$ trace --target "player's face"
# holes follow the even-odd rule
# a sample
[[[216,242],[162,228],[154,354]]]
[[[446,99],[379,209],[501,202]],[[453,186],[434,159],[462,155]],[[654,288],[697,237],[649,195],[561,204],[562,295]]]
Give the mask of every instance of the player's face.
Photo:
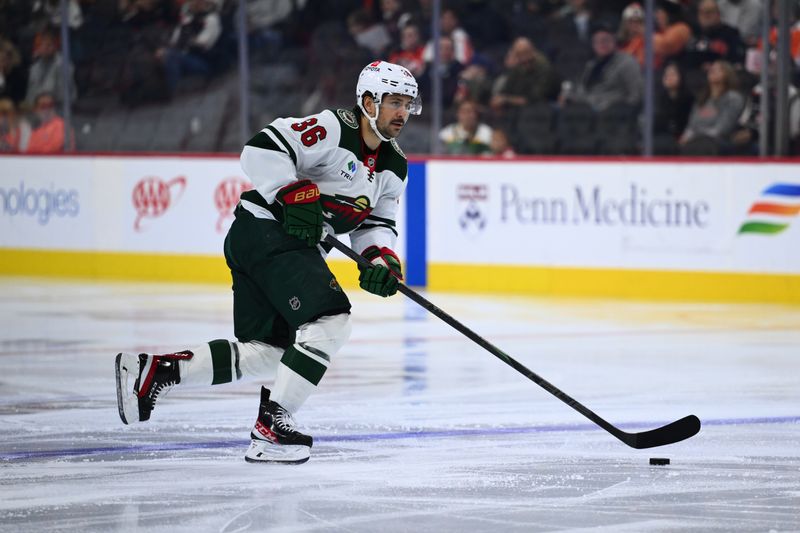
[[[409,118],[409,108],[412,98],[406,95],[385,95],[381,102],[379,114],[376,123],[378,129],[383,136],[389,138],[396,138]]]

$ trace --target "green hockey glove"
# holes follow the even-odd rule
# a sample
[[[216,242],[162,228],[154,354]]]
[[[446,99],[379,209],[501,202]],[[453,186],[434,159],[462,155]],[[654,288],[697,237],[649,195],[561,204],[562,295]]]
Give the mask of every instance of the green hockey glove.
[[[401,269],[401,265],[399,259],[391,249],[384,247],[370,246],[362,252],[363,256],[375,265],[370,268],[361,268],[361,273],[359,279],[361,288],[374,294],[384,297],[391,296],[397,292],[398,281],[403,279]]]
[[[316,246],[322,237],[323,216],[319,190],[316,184],[306,179],[295,182],[280,189],[276,196],[283,207],[284,220],[283,225],[288,234],[306,242],[309,247]]]
[[[382,297],[387,297],[393,295],[397,292],[398,280],[387,267],[381,265],[377,265],[369,268],[362,269],[359,279],[361,288],[369,292]]]
[[[390,249],[386,247],[379,248],[378,246],[373,245],[364,250],[361,255],[367,259],[375,265],[379,265],[387,267],[395,277],[402,281],[403,280],[402,269],[400,261],[396,254]]]

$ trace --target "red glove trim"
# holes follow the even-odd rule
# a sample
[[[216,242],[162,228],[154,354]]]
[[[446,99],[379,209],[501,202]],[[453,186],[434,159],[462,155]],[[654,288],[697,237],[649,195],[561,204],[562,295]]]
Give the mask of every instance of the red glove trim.
[[[379,264],[388,268],[395,277],[402,281],[403,277],[402,272],[398,271],[395,271],[391,264],[386,259],[387,256],[393,258],[396,262],[398,268],[401,268],[401,262],[399,258],[395,253],[395,252],[387,247],[378,248],[377,246],[373,245],[363,251],[361,255],[370,260],[374,264]],[[382,262],[376,263],[377,258]]]
[[[314,183],[307,179],[304,179],[281,188],[278,192],[277,197],[285,204],[305,204],[312,203],[320,199],[320,192],[318,186]]]

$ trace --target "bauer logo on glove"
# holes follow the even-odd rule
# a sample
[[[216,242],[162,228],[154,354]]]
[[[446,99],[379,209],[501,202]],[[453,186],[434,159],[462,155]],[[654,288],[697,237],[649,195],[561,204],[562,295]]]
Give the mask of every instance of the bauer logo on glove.
[[[295,182],[282,188],[278,192],[277,197],[282,204],[284,218],[283,223],[286,233],[306,242],[310,246],[316,246],[322,237],[323,217],[319,187],[308,179]]]

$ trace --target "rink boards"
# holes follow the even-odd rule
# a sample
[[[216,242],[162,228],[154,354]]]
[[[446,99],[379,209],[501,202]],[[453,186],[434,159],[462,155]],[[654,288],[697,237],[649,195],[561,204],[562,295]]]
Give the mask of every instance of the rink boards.
[[[398,254],[405,258],[408,283],[443,290],[660,299],[800,302],[800,164],[789,161],[762,163],[751,160],[686,161],[525,159],[516,161],[436,159],[411,162],[407,191],[400,208]],[[7,156],[0,159],[0,273],[118,279],[212,282],[229,281],[220,250],[239,194],[249,186],[234,156],[59,156],[34,158]],[[356,284],[356,269],[339,255],[331,257],[332,270],[346,287]]]

